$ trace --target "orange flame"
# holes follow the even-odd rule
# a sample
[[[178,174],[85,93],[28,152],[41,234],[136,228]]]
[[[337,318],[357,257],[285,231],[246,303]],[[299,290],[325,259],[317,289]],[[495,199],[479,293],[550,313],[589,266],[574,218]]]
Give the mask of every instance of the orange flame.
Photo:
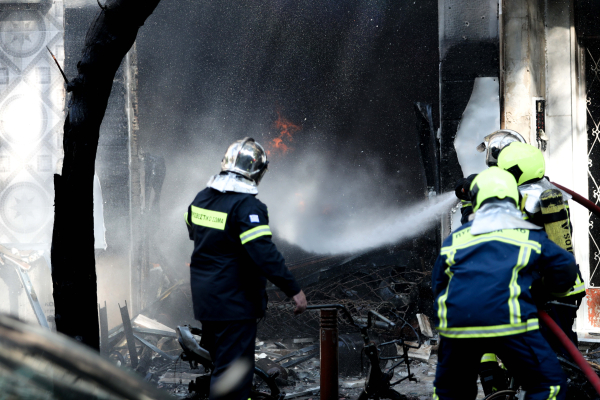
[[[275,149],[280,149],[283,154],[286,154],[290,149],[283,141],[282,139],[278,137],[272,140],[272,147],[277,148]]]
[[[279,136],[273,139],[268,145],[267,154],[271,155],[273,153],[277,151],[283,155],[289,151],[294,149],[289,146],[289,142],[293,142],[293,135],[298,132],[301,131],[302,127],[293,123],[281,115],[280,111],[277,111],[278,118],[274,123],[274,127],[279,130]]]

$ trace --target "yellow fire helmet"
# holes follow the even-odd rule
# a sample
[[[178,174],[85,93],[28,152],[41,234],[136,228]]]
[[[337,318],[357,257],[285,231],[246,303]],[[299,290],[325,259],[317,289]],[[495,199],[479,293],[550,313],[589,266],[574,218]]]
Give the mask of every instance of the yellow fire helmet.
[[[519,186],[533,180],[543,178],[545,173],[545,162],[542,152],[537,148],[529,144],[517,142],[514,142],[502,149],[498,157],[498,167],[510,172],[515,178]]]
[[[474,213],[488,200],[497,198],[501,200],[510,199],[517,205],[519,196],[518,191],[517,184],[513,175],[498,167],[493,166],[477,175],[473,181],[470,188],[470,195]]]

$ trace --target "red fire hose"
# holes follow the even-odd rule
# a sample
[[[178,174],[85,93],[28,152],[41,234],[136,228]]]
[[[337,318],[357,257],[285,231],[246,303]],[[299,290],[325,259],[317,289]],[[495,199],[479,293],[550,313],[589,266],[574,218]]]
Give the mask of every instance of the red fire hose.
[[[549,315],[544,310],[538,310],[538,314],[540,318],[559,340],[569,353],[574,361],[582,370],[598,394],[600,394],[600,379],[598,376],[587,362],[579,351],[563,331]]]
[[[565,187],[554,182],[550,182],[554,185],[560,189],[570,194],[576,202],[587,208],[589,211],[593,212],[596,216],[600,218],[600,207],[595,204],[589,200],[573,191]]]
[[[553,333],[557,337],[576,363],[584,373],[598,394],[600,394],[600,379],[595,372],[583,357],[577,348],[571,341],[563,331],[547,313],[542,310],[538,310],[539,317],[543,322]],[[586,208],[600,218],[600,207],[584,197],[573,191],[565,187],[554,182],[552,184],[571,195],[574,200]]]

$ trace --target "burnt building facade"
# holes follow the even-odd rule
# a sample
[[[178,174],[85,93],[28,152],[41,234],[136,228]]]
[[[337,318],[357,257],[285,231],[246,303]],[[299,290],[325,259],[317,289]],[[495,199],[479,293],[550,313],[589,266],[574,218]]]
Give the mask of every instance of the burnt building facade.
[[[538,0],[474,2],[439,0],[441,150],[442,156],[442,187],[448,190],[460,176],[476,172],[486,165],[473,146],[494,130],[502,128],[511,129],[521,133],[528,142],[542,149],[546,162],[546,174],[552,180],[598,203],[597,167],[598,141],[596,100],[597,72],[598,5],[592,1],[579,0],[551,1]],[[574,229],[575,254],[586,283],[587,295],[577,318],[577,330],[581,335],[600,330],[600,309],[598,299],[600,249],[596,234],[599,222],[594,214],[572,201],[570,207]],[[486,129],[476,129],[477,115],[488,115]],[[476,103],[480,112],[474,113],[468,108]],[[485,86],[485,91],[475,90]],[[474,164],[469,161],[478,159]]]

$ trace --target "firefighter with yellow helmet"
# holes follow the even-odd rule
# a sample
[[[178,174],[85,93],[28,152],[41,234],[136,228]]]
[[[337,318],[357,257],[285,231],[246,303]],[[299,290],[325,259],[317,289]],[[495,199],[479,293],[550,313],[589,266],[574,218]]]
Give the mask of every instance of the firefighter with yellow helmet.
[[[564,399],[566,394],[566,379],[554,353],[539,331],[536,300],[550,293],[563,293],[572,287],[577,275],[577,269],[573,255],[552,242],[540,227],[524,219],[519,205],[519,195],[515,178],[509,173],[497,167],[491,167],[478,175],[470,185],[470,195],[475,217],[453,232],[444,242],[432,272],[432,287],[435,298],[435,307],[439,320],[438,332],[441,336],[433,398],[437,400],[462,399],[475,399],[477,392],[477,375],[482,355],[491,351],[498,355],[523,387],[528,400],[547,399]]]
[[[550,239],[567,251],[573,253],[572,236],[572,228],[569,216],[568,200],[572,199],[569,194],[561,190],[552,184],[545,175],[545,162],[542,152],[534,146],[524,143],[511,143],[500,151],[498,158],[498,166],[512,174],[516,179],[522,199],[522,208],[529,221],[544,228]],[[580,302],[585,295],[585,286],[579,271],[578,273],[576,283],[567,293],[556,296],[557,303],[551,301],[546,307],[548,312],[576,345],[578,337],[572,328]],[[551,335],[547,335],[552,347],[566,355],[558,341]]]

